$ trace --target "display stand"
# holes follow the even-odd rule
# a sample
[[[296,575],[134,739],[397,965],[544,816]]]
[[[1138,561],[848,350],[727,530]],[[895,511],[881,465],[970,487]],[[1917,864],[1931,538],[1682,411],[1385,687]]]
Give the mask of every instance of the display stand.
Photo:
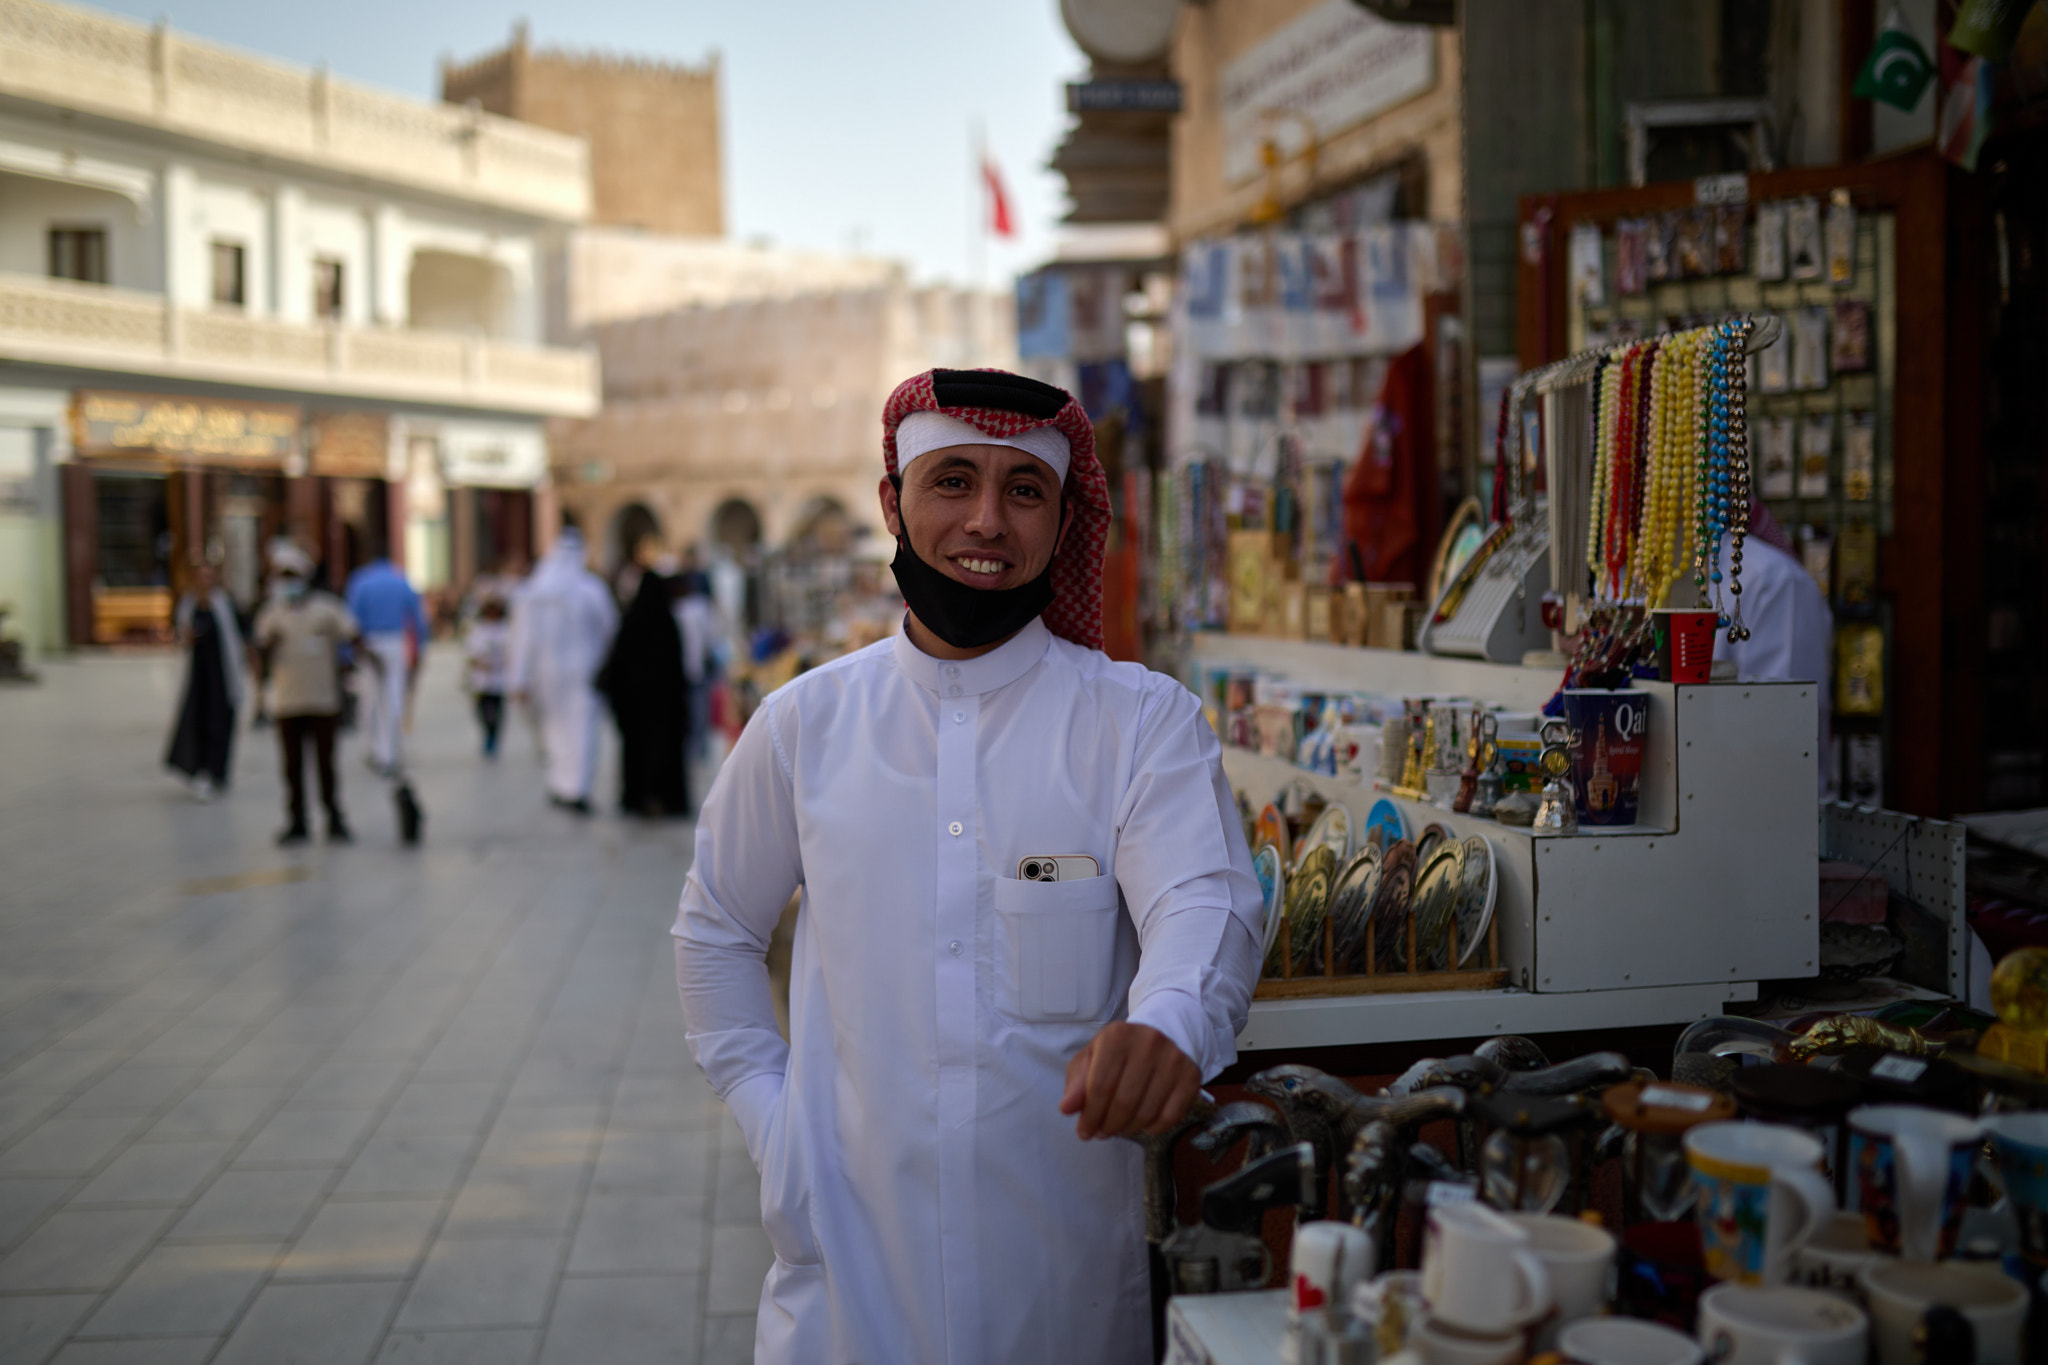
[[[1649,756],[1644,769],[1639,824],[1549,836],[1386,794],[1368,782],[1306,772],[1285,759],[1226,747],[1225,774],[1260,803],[1296,778],[1349,810],[1358,829],[1375,800],[1390,798],[1413,828],[1436,821],[1457,837],[1476,834],[1493,843],[1500,889],[1494,913],[1507,988],[1255,1001],[1238,1047],[1251,1051],[1682,1023],[1721,1012],[1726,1002],[1753,1000],[1760,980],[1809,977],[1818,972],[1818,842],[1814,685],[1804,683],[1679,685],[1643,683],[1649,698]],[[1215,673],[1281,673],[1304,689],[1466,698],[1528,711],[1539,708],[1557,687],[1556,671],[1236,635],[1202,634],[1192,640],[1188,681],[1201,694]]]

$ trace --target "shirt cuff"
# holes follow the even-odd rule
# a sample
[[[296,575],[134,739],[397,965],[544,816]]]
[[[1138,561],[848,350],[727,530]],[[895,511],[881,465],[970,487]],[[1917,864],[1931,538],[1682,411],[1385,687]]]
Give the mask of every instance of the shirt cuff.
[[[759,1170],[771,1122],[779,1106],[785,1083],[785,1075],[774,1072],[759,1072],[733,1086],[723,1098],[743,1134],[750,1157]]]
[[[1152,990],[1127,1016],[1127,1022],[1157,1029],[1197,1066],[1205,1082],[1221,1071],[1233,1058],[1212,1059],[1212,1049],[1206,1045],[1211,1032],[1209,1018],[1199,999],[1181,989],[1169,987]]]

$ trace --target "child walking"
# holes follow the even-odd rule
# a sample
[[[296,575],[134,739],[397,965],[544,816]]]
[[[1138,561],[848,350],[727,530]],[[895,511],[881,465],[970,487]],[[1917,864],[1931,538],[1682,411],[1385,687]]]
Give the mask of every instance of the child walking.
[[[482,754],[495,759],[503,715],[509,653],[509,630],[506,607],[502,598],[490,596],[480,604],[476,619],[470,624],[465,643],[466,662],[465,685],[474,696],[476,716],[483,731]]]

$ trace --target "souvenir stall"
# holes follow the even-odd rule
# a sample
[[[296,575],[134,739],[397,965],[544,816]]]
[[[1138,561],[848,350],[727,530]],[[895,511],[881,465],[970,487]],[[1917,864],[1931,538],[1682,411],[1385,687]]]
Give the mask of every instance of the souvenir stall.
[[[1554,1351],[1573,1361],[1833,1358],[2025,1360],[2031,1287],[2048,1265],[2029,1153],[2048,1155],[2048,1072],[2048,960],[2010,959],[1994,984],[2004,1021],[1970,1011],[1958,828],[1831,801],[1817,809],[1821,703],[1815,682],[1741,683],[1713,665],[1713,639],[1747,634],[1742,592],[1762,357],[1789,335],[1783,319],[1740,313],[1682,329],[1614,339],[1524,374],[1503,395],[1495,432],[1501,506],[1471,553],[1449,557],[1409,653],[1211,633],[1195,638],[1189,680],[1211,707],[1266,895],[1264,974],[1243,1036],[1243,1085],[1149,1148],[1152,1229],[1173,1284],[1168,1359],[1518,1361]],[[1493,1036],[1357,1085],[1298,1061],[1300,1048]],[[1690,1021],[1668,1060],[1554,1047],[1564,1033]],[[2007,1156],[2001,1189],[1948,1179],[1988,1139]],[[1926,1334],[1961,1323],[1975,1355],[1919,1355]],[[1260,1287],[1283,1259],[1289,1291],[1233,1294]]]

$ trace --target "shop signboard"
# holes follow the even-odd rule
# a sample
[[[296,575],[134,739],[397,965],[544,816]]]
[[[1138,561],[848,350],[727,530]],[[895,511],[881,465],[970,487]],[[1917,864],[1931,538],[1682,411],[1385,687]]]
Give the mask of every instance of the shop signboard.
[[[325,412],[314,414],[311,421],[310,473],[322,477],[388,479],[391,471],[391,423],[383,414],[359,412]]]
[[[1348,0],[1327,0],[1224,66],[1219,91],[1224,127],[1224,174],[1233,185],[1252,179],[1262,171],[1261,144],[1275,140],[1284,158],[1303,153],[1311,136],[1320,142],[1432,88],[1436,82],[1435,31],[1427,26],[1390,24]]]
[[[449,486],[530,489],[539,485],[547,470],[547,452],[544,434],[536,424],[450,422],[440,423],[434,433],[439,439],[443,478]],[[422,425],[414,430],[425,433]]]
[[[212,398],[80,390],[72,408],[74,449],[87,458],[129,458],[263,470],[278,469],[299,453],[301,410],[292,405]]]

